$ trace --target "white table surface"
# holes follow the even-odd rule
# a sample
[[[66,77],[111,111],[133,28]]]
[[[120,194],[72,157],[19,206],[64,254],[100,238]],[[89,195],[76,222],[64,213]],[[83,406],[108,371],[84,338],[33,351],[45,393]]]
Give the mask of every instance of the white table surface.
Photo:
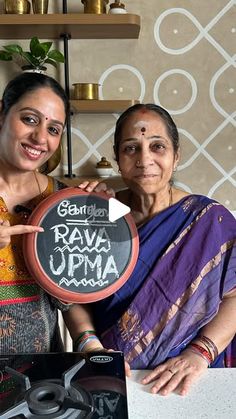
[[[223,419],[236,419],[236,368],[227,368],[223,369],[209,369],[192,388],[187,396],[180,396],[176,394],[171,394],[168,396],[155,395],[150,393],[150,385],[145,386],[140,383],[141,378],[145,375],[146,371],[132,371],[132,377],[127,379],[128,403],[129,419]]]

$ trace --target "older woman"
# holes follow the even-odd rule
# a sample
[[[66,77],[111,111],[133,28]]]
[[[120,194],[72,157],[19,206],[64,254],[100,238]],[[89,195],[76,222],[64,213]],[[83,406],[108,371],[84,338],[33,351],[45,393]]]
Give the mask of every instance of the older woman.
[[[236,329],[236,272],[235,254],[236,222],[230,212],[217,202],[201,195],[188,194],[173,186],[172,177],[179,160],[179,140],[177,128],[169,114],[159,106],[139,104],[130,108],[121,115],[116,124],[114,149],[120,172],[128,188],[118,193],[117,198],[130,207],[138,228],[140,243],[139,258],[133,273],[124,286],[112,296],[92,305],[96,332],[104,347],[123,351],[131,368],[152,370],[143,381],[144,385],[153,381],[152,392],[165,395],[177,389],[181,395],[186,394],[192,384],[209,366],[216,367],[232,366],[235,362],[235,351],[233,351],[233,340]],[[89,349],[90,341],[88,337],[87,346],[83,344],[85,350]]]

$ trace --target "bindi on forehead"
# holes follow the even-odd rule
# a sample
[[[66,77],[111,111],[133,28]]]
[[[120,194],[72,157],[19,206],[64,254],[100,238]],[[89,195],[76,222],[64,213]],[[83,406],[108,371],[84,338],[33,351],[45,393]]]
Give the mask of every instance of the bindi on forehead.
[[[134,125],[134,129],[139,131],[143,137],[146,134],[149,127],[149,126],[148,122],[144,120],[141,120],[137,122]]]

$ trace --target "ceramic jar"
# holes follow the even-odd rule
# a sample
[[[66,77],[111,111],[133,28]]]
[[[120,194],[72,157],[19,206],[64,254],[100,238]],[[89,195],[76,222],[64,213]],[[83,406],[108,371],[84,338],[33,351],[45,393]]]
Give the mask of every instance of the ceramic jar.
[[[30,65],[25,65],[21,67],[21,68],[23,72],[27,72],[36,73],[45,74],[45,73],[47,69],[45,66],[38,67],[34,67]]]
[[[127,12],[125,8],[125,5],[123,3],[119,2],[114,2],[116,3],[111,3],[110,6],[109,14],[126,14]]]
[[[108,177],[112,174],[113,170],[111,163],[108,161],[107,161],[106,157],[102,157],[100,161],[96,164],[96,168],[97,174],[101,177]]]

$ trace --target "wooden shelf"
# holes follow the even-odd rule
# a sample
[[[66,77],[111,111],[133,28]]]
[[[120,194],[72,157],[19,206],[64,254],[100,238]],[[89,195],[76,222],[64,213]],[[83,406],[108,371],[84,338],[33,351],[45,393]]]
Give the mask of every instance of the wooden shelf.
[[[120,175],[115,176],[111,176],[106,178],[100,178],[102,177],[87,175],[89,176],[78,176],[71,178],[69,178],[65,176],[55,176],[55,178],[64,183],[68,186],[73,187],[73,186],[77,186],[81,183],[85,181],[95,181],[104,182],[108,185],[107,186],[112,188],[116,191],[118,191],[127,187]]]
[[[137,100],[71,100],[70,102],[72,111],[82,113],[120,113],[127,109],[129,107],[140,102]]]
[[[122,14],[118,15],[106,14],[61,14],[47,14],[43,15],[35,14],[4,14],[0,15],[0,39],[28,39],[34,36],[44,39],[57,39],[64,34],[69,34],[72,39],[135,39],[139,37],[140,27],[140,16],[132,14]]]

